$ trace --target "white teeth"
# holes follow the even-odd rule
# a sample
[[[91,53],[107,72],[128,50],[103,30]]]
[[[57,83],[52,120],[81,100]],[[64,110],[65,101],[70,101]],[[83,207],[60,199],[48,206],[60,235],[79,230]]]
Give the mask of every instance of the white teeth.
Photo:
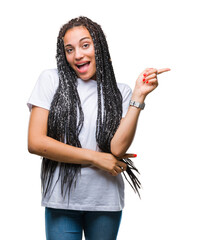
[[[85,63],[77,64],[77,66],[82,66],[88,63],[88,62]]]

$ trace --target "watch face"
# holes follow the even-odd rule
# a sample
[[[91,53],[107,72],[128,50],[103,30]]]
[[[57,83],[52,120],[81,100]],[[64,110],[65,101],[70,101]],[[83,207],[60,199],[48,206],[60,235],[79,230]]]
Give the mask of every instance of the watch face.
[[[145,105],[145,103],[139,104],[141,103],[137,102],[131,100],[130,103],[130,105],[141,109],[144,109]]]
[[[135,102],[135,105],[138,109],[140,107],[140,103],[139,102]]]

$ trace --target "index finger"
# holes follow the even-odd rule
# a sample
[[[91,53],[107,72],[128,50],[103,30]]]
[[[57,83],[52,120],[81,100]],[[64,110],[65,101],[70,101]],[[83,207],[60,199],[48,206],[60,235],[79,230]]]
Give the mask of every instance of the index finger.
[[[119,159],[129,158],[133,158],[137,157],[137,154],[132,154],[128,153],[124,155],[123,156],[118,158]]]
[[[172,70],[169,68],[165,68],[157,70],[157,74],[162,74],[160,73],[166,72]]]

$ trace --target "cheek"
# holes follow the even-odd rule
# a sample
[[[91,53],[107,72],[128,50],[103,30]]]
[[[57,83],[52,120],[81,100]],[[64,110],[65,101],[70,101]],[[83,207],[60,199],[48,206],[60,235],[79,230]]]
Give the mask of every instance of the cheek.
[[[89,56],[93,57],[91,58],[95,57],[95,51],[93,45],[92,47],[88,49],[88,52]]]
[[[91,56],[92,60],[94,63],[94,65],[96,61],[95,58],[95,53],[93,48],[89,53],[89,56]]]
[[[72,65],[72,57],[70,55],[66,55],[66,59],[69,64]]]
[[[96,72],[96,60],[94,55],[94,66]]]

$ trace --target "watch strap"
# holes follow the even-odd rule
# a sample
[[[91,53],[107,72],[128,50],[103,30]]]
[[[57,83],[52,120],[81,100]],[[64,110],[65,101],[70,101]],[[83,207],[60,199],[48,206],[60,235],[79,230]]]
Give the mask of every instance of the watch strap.
[[[131,99],[129,105],[132,106],[136,107],[137,108],[141,108],[139,109],[143,110],[145,106],[145,103],[140,103],[136,101],[132,100]]]

